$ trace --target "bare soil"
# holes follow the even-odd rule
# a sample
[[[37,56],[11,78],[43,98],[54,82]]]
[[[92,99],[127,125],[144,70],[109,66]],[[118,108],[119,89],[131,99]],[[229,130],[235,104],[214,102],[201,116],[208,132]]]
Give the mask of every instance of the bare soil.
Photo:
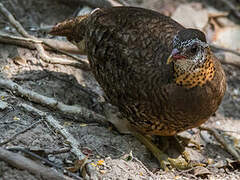
[[[89,122],[80,117],[64,114],[31,102],[23,98],[15,96],[12,92],[4,89],[0,89],[0,96],[2,101],[7,103],[7,107],[0,111],[0,142],[6,139],[40,119],[37,115],[27,112],[19,104],[26,103],[51,114],[80,142],[80,149],[84,151],[90,151],[89,159],[94,162],[104,158],[104,165],[98,166],[96,170],[100,172],[100,179],[236,179],[240,179],[239,163],[236,167],[226,163],[226,159],[235,160],[209,133],[195,129],[184,132],[181,136],[190,137],[201,145],[201,150],[199,150],[191,143],[187,149],[191,155],[191,159],[206,164],[207,173],[201,173],[197,174],[195,169],[184,171],[174,170],[167,172],[160,171],[158,162],[145,147],[131,135],[124,135],[117,132],[115,128],[110,125],[102,125],[97,122]],[[0,76],[9,78],[23,87],[27,88],[46,96],[55,98],[60,101],[70,105],[77,105],[86,107],[99,113],[102,113],[101,106],[98,105],[98,94],[101,90],[91,73],[74,67],[45,63],[39,57],[37,51],[35,51],[15,46],[4,44],[0,44],[0,65],[1,69]],[[53,25],[73,15],[76,9],[65,4],[60,3],[56,1],[6,0],[1,1],[15,16],[32,35],[43,37],[51,37],[40,32],[31,31],[32,29],[40,27],[42,25]],[[210,127],[218,128],[226,132],[224,135],[228,141],[237,143],[239,148],[240,130],[240,72],[239,68],[228,65],[224,65],[224,69],[226,73],[228,85],[227,92],[221,105],[215,116],[211,117],[209,121],[204,124],[206,127]],[[5,147],[18,146],[33,149],[57,149],[68,146],[64,138],[43,123],[38,125],[34,128],[18,136],[12,141],[3,146]],[[27,172],[12,167],[4,162],[0,161],[0,179],[8,180],[19,179],[43,179]],[[157,10],[167,15],[171,15],[179,4],[188,1],[162,1],[150,0],[148,1],[139,1],[141,6]],[[76,159],[73,154],[68,153],[57,155],[49,155],[47,158],[56,164],[64,166],[70,165],[65,162],[74,162]],[[4,18],[0,14],[0,30],[14,33],[15,31]],[[126,161],[122,157],[132,152],[136,160]],[[171,156],[177,156],[173,146],[168,151]],[[21,57],[22,61],[17,61],[15,57]],[[213,163],[207,163],[209,159],[213,159]],[[90,89],[93,92],[85,91],[86,88]]]

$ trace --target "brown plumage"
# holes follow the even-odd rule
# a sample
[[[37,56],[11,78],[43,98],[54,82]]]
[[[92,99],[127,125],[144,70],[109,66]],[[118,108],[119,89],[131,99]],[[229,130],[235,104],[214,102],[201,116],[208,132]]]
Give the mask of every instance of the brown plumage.
[[[118,107],[120,111],[137,129],[146,134],[166,136],[170,136],[190,128],[197,127],[208,119],[217,109],[224,95],[226,87],[225,75],[220,63],[212,53],[206,41],[205,35],[201,31],[193,29],[187,29],[170,18],[153,11],[139,8],[129,7],[113,7],[115,8],[97,10],[88,15],[65,21],[55,26],[50,34],[65,36],[79,47],[82,53],[87,54],[95,78],[103,89],[107,97],[109,102]]]

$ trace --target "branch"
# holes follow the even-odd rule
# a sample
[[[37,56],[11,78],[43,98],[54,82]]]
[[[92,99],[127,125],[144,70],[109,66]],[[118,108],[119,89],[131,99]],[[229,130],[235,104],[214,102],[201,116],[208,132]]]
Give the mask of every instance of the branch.
[[[86,156],[80,151],[78,147],[80,146],[78,141],[56,120],[50,115],[48,115],[44,112],[37,109],[29,105],[25,104],[21,104],[21,108],[22,107],[26,110],[30,112],[34,112],[41,116],[45,117],[45,121],[54,129],[62,135],[70,145],[72,147],[71,151],[76,155],[79,160],[86,158]]]
[[[223,137],[221,136],[217,130],[218,129],[203,127],[204,126],[200,126],[199,129],[202,130],[208,131],[209,133],[213,135],[218,142],[228,151],[231,155],[239,161],[240,161],[240,156],[236,150],[233,148],[235,147],[233,147],[225,141]]]
[[[84,178],[88,177],[88,173],[87,175],[86,172],[85,168],[87,168],[89,169],[90,164],[87,163],[87,156],[84,155],[79,149],[80,145],[78,141],[64,128],[61,124],[50,115],[48,115],[44,112],[29,105],[25,104],[21,104],[21,106],[27,110],[27,111],[36,113],[41,116],[44,116],[46,120],[47,123],[54,129],[58,132],[64,137],[71,147],[71,151],[79,160],[83,160],[84,162],[84,164],[80,167],[82,167],[81,172]],[[90,172],[89,173],[90,177],[91,177],[97,172],[92,171]]]
[[[14,27],[17,31],[19,33],[24,37],[34,39],[36,38],[30,35],[26,32],[21,24],[17,21],[15,19],[11,13],[6,9],[2,3],[0,3],[0,12],[1,12],[3,16],[5,16]]]
[[[44,162],[45,164],[55,168],[58,169],[62,170],[66,174],[71,177],[75,177],[73,178],[77,180],[82,180],[82,178],[81,178],[77,175],[69,171],[65,171],[67,170],[65,169],[60,165],[58,165],[39,155],[26,148],[22,147],[14,146],[10,147],[6,147],[8,148],[5,150],[15,151],[19,151],[25,154],[29,157],[32,157],[34,159],[38,159],[40,161]]]
[[[36,45],[33,44],[36,43],[41,43],[46,50],[53,50],[59,52],[72,58],[76,60],[72,61],[74,60],[69,60],[61,59],[61,63],[59,60],[61,58],[55,59],[57,58],[52,58],[50,63],[55,63],[60,64],[73,66],[77,67],[86,71],[90,71],[91,69],[87,61],[68,53],[80,54],[78,48],[71,44],[63,41],[48,39],[39,39],[37,40],[30,38],[21,37],[7,34],[3,33],[0,32],[0,42],[10,44],[17,45],[29,48],[30,49],[36,49]],[[44,56],[46,56],[45,52],[40,51],[42,52]],[[78,62],[74,61],[77,60]],[[52,60],[55,60],[54,62]]]
[[[14,139],[21,134],[22,134],[31,129],[35,127],[35,126],[43,121],[43,119],[41,119],[36,122],[32,124],[28,127],[15,134],[9,138],[5,140],[2,142],[0,142],[0,146],[1,146],[8,143]]]
[[[225,52],[221,55],[223,55],[223,57],[218,57],[218,60],[223,64],[229,64],[240,68],[240,52],[238,52],[238,51],[226,48],[220,47],[216,45],[211,44],[210,46],[213,51],[213,52],[218,53],[216,52],[221,51]]]
[[[239,56],[237,56],[233,54],[227,53],[222,54],[225,56],[222,58],[218,58],[221,63],[223,64],[227,64],[235,66],[239,68],[240,68],[240,60]]]
[[[45,51],[42,45],[42,42],[37,38],[33,36],[28,34],[28,33],[23,27],[13,16],[3,5],[4,4],[0,3],[0,12],[8,19],[11,24],[18,32],[20,34],[24,37],[29,39],[31,39],[31,41],[35,44],[33,44],[36,49],[37,49],[42,60],[49,63],[58,64],[69,65],[76,66],[80,68],[83,66],[84,66],[84,68],[89,69],[89,65],[88,67],[85,67],[86,66],[86,62],[79,64],[78,62],[71,60],[66,60],[61,58],[53,57],[48,56]],[[46,46],[46,43],[45,44]]]
[[[90,6],[94,8],[105,8],[115,6],[121,6],[123,5],[113,0],[57,0],[65,3],[66,3],[70,5],[81,4],[85,4]]]
[[[5,148],[10,151],[15,151],[15,150],[19,151],[23,151],[25,150],[29,152],[32,152],[38,154],[42,154],[40,155],[44,154],[42,155],[47,156],[51,154],[52,155],[56,155],[70,152],[71,148],[70,147],[66,147],[58,149],[41,149],[43,148],[36,149],[26,148],[19,146],[12,146]],[[55,165],[53,165],[58,168],[60,167]],[[24,106],[23,104],[22,106]]]
[[[40,55],[41,59],[42,59],[46,62],[56,64],[69,65],[77,67],[87,71],[91,70],[88,63],[85,61],[69,54],[69,53],[65,52],[61,50],[57,47],[56,48],[50,40],[46,41],[43,41],[38,39],[33,36],[29,35],[18,21],[15,20],[15,19],[9,11],[0,3],[0,11],[4,16],[8,18],[9,21],[24,38],[17,38],[12,36],[11,38],[11,42],[18,42],[18,44],[23,45],[23,44],[30,47],[31,48],[37,49]],[[67,60],[60,58],[53,57],[49,57],[46,53],[43,47],[43,45],[44,45],[53,49],[69,56],[77,60],[82,63],[79,63],[72,60]],[[220,59],[221,62],[225,64],[229,64],[234,65],[240,67],[240,62],[231,60],[231,59],[226,58],[224,59]],[[223,48],[213,45],[211,45],[211,47],[216,49],[225,51],[240,55],[238,52],[230,49]],[[0,36],[0,42],[1,40],[5,42],[6,42],[6,36]],[[69,51],[78,52],[79,52],[79,50],[70,48]],[[98,3],[94,0],[90,1],[86,1],[89,3],[94,3],[92,4]],[[21,41],[26,41],[30,43],[35,43],[31,45],[30,45],[25,42],[24,43]]]
[[[39,42],[39,43],[46,43],[49,45],[45,45],[43,44],[44,48],[44,49],[49,50],[57,49],[60,50],[64,50],[67,52],[75,54],[79,54],[79,52],[78,48],[70,43],[53,39],[44,39],[42,38],[37,41],[34,40],[30,38],[21,37],[8,34],[0,32],[0,43],[4,43],[9,44],[20,46],[34,50],[35,49],[36,49],[33,43],[35,42],[35,43]]]
[[[0,147],[0,159],[5,162],[16,168],[29,171],[29,172],[41,177],[45,179],[60,180],[73,180],[72,178],[65,176],[56,171],[38,164],[35,162],[17,153],[14,153],[6,150]]]
[[[236,5],[234,5],[231,1],[227,0],[219,0],[226,5],[228,7],[229,7],[230,10],[234,12],[232,13],[234,13],[236,17],[240,19],[240,14],[239,10]]]
[[[74,106],[66,105],[63,103],[58,101],[53,98],[50,98],[37,93],[28,89],[23,88],[17,84],[10,80],[0,78],[0,86],[1,88],[5,88],[10,90],[15,94],[19,95],[22,97],[24,97],[33,102],[38,103],[44,106],[48,106],[49,107],[60,111],[64,113],[77,114],[84,118],[90,120],[88,121],[94,120],[100,123],[104,123],[105,121],[105,117],[95,112],[84,107]]]
[[[240,52],[238,52],[238,51],[227,48],[222,47],[212,44],[209,46],[214,50],[218,50],[232,53],[233,54],[240,56]]]

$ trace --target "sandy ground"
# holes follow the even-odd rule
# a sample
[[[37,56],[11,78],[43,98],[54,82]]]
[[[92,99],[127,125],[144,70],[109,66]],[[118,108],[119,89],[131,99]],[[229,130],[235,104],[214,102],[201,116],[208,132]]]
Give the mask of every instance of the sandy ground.
[[[102,125],[97,122],[89,122],[80,117],[71,115],[66,115],[43,106],[31,102],[23,98],[15,96],[11,91],[0,88],[0,92],[1,102],[6,102],[8,106],[0,110],[0,141],[4,140],[22,129],[27,127],[41,118],[37,115],[26,111],[21,106],[22,102],[28,104],[53,115],[77,140],[80,144],[79,148],[83,151],[87,149],[90,153],[89,159],[94,162],[103,159],[105,164],[97,166],[97,169],[100,173],[99,179],[239,179],[240,175],[239,169],[237,165],[232,167],[224,162],[228,159],[235,160],[213,137],[206,132],[195,129],[184,132],[182,136],[190,137],[201,145],[201,150],[197,149],[193,144],[186,148],[190,154],[192,160],[206,164],[205,173],[199,173],[199,170],[194,168],[187,171],[174,170],[167,172],[160,171],[158,162],[144,146],[132,136],[119,134],[110,124]],[[1,77],[9,78],[23,87],[27,88],[46,96],[55,98],[60,101],[70,105],[77,105],[86,107],[99,113],[103,113],[101,107],[96,104],[98,97],[94,92],[100,93],[101,89],[94,79],[91,73],[69,66],[48,64],[42,61],[39,57],[37,52],[32,50],[10,45],[0,44],[0,55]],[[233,66],[223,65],[227,76],[228,86],[226,94],[220,108],[210,120],[204,124],[204,126],[218,128],[225,131],[224,135],[230,143],[237,142],[239,147],[240,131],[240,69]],[[41,25],[52,25],[73,15],[75,8],[54,1],[6,0],[2,2],[15,16],[23,25],[28,31]],[[55,132],[44,123],[38,125],[34,128],[18,136],[12,141],[3,146],[5,147],[18,146],[33,149],[58,149],[68,146],[63,137]],[[0,179],[43,179],[27,172],[13,168],[4,162],[0,160]],[[160,1],[152,0],[150,1],[141,1],[141,6],[157,10],[167,15],[171,15],[179,4],[186,1]],[[73,154],[69,153],[57,155],[48,155],[48,159],[58,165],[67,166],[67,162],[73,162],[77,159]],[[0,30],[11,32],[15,32],[8,22],[0,16]],[[131,152],[133,153],[134,159],[130,161],[126,161],[123,157]],[[40,32],[29,31],[34,35],[44,37],[50,37]],[[168,153],[173,156],[177,156],[174,147],[170,147]],[[13,59],[18,56],[25,60],[20,62]],[[92,93],[90,94],[84,90],[86,88],[91,89]],[[209,159],[213,159],[213,163],[207,163]]]

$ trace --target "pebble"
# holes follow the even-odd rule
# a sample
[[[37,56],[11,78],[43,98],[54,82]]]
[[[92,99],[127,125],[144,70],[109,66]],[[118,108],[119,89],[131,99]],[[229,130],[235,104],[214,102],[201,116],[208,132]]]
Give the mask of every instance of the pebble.
[[[8,103],[5,102],[0,100],[0,110],[3,110],[7,108],[8,107]]]

